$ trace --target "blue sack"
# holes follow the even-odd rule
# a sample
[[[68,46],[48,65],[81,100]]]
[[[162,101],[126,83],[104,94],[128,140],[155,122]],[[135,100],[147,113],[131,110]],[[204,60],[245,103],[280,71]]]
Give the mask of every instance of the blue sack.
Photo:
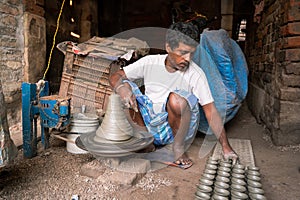
[[[204,30],[200,37],[200,43],[198,46],[194,55],[193,61],[200,66],[206,75],[216,107],[220,114],[224,124],[233,118],[236,114],[246,96],[248,89],[248,72],[247,63],[243,53],[239,46],[235,41],[231,39],[226,31],[222,29],[218,30]],[[203,111],[200,106],[200,118],[199,131],[208,134],[213,134],[209,127],[209,126]]]

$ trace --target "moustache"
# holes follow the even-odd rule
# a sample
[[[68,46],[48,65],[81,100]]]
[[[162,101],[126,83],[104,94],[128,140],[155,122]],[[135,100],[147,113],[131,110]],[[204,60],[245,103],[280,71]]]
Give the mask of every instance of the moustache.
[[[181,62],[180,65],[183,66],[189,66],[190,62],[188,61],[183,61],[185,62]]]

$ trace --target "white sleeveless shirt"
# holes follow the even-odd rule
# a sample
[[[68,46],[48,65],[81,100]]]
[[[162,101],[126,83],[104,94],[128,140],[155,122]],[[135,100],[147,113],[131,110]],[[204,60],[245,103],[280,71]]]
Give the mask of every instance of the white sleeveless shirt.
[[[202,69],[198,65],[191,61],[189,67],[185,72],[177,71],[172,73],[167,71],[165,65],[165,60],[168,55],[148,55],[127,66],[123,68],[127,78],[132,81],[138,79],[144,79],[145,90],[145,94],[151,99],[153,103],[153,107],[155,112],[161,112],[162,107],[169,95],[169,93],[177,89],[180,90],[185,90],[189,92],[194,94],[198,99],[199,105],[204,105],[213,102],[213,98],[205,75]]]

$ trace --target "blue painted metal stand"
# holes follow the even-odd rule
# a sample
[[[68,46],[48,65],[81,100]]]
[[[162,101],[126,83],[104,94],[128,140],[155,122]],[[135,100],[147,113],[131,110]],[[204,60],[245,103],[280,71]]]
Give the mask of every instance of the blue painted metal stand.
[[[22,83],[22,115],[23,137],[23,144],[24,156],[28,158],[34,157],[37,153],[37,120],[39,113],[37,94],[36,84],[26,83]],[[45,81],[45,84],[43,88],[39,93],[40,97],[49,95],[49,83]],[[48,148],[48,142],[45,142],[44,130],[41,122],[41,127],[42,131],[41,136],[43,141],[44,148]]]
[[[59,131],[63,129],[69,124],[70,120],[70,98],[68,97],[63,98],[56,95],[48,96],[49,92],[49,85],[46,81],[44,85],[38,92],[35,84],[27,83],[22,83],[22,114],[23,136],[23,144],[24,156],[28,158],[34,157],[37,153],[37,120],[40,115],[41,135],[41,141],[45,149],[49,147],[49,138],[50,136],[49,129],[53,128]]]

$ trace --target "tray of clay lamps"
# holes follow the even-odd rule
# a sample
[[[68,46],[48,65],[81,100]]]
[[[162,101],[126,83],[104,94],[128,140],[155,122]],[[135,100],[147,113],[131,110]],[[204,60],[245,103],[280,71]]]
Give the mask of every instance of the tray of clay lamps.
[[[267,199],[264,194],[264,190],[262,189],[260,169],[255,166],[249,166],[245,167],[244,165],[238,163],[233,166],[231,160],[227,161],[220,159],[216,159],[210,156],[207,160],[205,168],[197,186],[197,190],[195,193],[195,199],[208,200],[244,200],[248,199],[263,200]]]

